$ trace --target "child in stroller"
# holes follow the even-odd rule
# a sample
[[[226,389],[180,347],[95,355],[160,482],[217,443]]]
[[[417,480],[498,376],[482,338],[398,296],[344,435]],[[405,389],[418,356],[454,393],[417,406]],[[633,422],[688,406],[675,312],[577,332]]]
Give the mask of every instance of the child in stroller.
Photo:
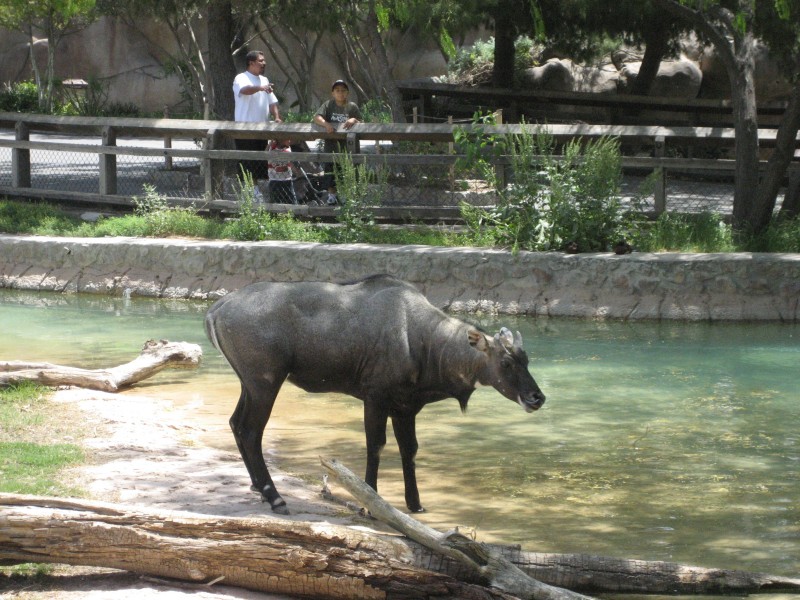
[[[294,187],[293,181],[296,168],[288,158],[286,160],[282,159],[272,158],[268,159],[269,195],[270,202],[275,203],[282,203],[299,204],[298,200]],[[291,153],[291,140],[274,140],[269,143],[268,148],[269,152],[276,152]]]
[[[329,196],[325,185],[326,179],[319,164],[311,161],[294,161],[294,165],[301,176],[294,180],[295,193],[297,198],[303,203],[317,205],[327,205],[332,204],[327,201]],[[310,152],[308,144],[304,141],[300,141],[291,143],[291,151],[295,153],[306,153]]]

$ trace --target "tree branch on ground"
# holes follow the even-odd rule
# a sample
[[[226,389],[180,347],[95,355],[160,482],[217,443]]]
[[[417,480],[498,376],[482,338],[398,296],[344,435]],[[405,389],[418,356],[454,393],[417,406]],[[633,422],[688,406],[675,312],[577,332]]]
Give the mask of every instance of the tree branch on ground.
[[[42,362],[0,361],[0,386],[16,385],[24,381],[32,381],[45,386],[73,386],[109,392],[115,392],[135,384],[158,373],[166,368],[197,368],[203,353],[199,345],[183,342],[174,342],[149,340],[145,344],[139,356],[132,361],[117,367],[91,370]]]

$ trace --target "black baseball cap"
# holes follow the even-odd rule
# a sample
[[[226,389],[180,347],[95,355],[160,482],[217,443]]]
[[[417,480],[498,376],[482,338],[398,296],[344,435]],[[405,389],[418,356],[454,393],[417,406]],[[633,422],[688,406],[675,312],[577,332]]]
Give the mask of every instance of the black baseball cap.
[[[342,86],[349,91],[349,87],[345,81],[340,79],[335,81],[334,82],[331,87],[332,91],[335,87],[339,86]]]

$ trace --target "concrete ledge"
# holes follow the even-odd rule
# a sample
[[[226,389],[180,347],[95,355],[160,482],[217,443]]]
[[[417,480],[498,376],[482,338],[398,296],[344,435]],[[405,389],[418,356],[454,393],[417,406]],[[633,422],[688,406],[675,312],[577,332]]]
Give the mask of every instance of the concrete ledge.
[[[590,318],[704,320],[720,321],[761,320],[792,322],[800,321],[800,254],[648,254],[640,253],[618,256],[612,254],[512,253],[498,250],[417,246],[337,245],[285,242],[194,241],[128,238],[52,238],[0,235],[0,287],[116,295],[128,294],[155,297],[213,299],[258,280],[286,281],[309,280],[344,281],[383,271],[416,284],[436,305],[454,312],[474,312]]]

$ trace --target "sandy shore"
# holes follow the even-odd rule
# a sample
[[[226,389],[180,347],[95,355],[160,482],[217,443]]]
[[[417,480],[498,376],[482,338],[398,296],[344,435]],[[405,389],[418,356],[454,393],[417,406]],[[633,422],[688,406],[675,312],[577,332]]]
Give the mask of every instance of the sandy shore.
[[[114,394],[78,389],[66,389],[55,392],[52,401],[66,413],[78,412],[84,414],[89,433],[83,442],[90,458],[87,463],[66,473],[65,477],[98,500],[150,507],[226,516],[257,516],[272,513],[249,488],[249,479],[238,454],[207,447],[202,444],[203,427],[192,423],[185,411],[163,400],[140,395]],[[0,578],[0,597],[28,600],[64,600],[71,599],[108,600],[154,598],[167,600],[175,598],[208,599],[281,599],[286,597],[245,591],[224,586],[180,588],[139,577],[129,573],[99,569],[58,567],[55,574],[44,578],[40,583],[28,582],[21,584]],[[299,479],[281,473],[271,466],[271,473],[292,511],[288,519],[364,525],[366,521],[341,505],[324,500],[318,490]]]

